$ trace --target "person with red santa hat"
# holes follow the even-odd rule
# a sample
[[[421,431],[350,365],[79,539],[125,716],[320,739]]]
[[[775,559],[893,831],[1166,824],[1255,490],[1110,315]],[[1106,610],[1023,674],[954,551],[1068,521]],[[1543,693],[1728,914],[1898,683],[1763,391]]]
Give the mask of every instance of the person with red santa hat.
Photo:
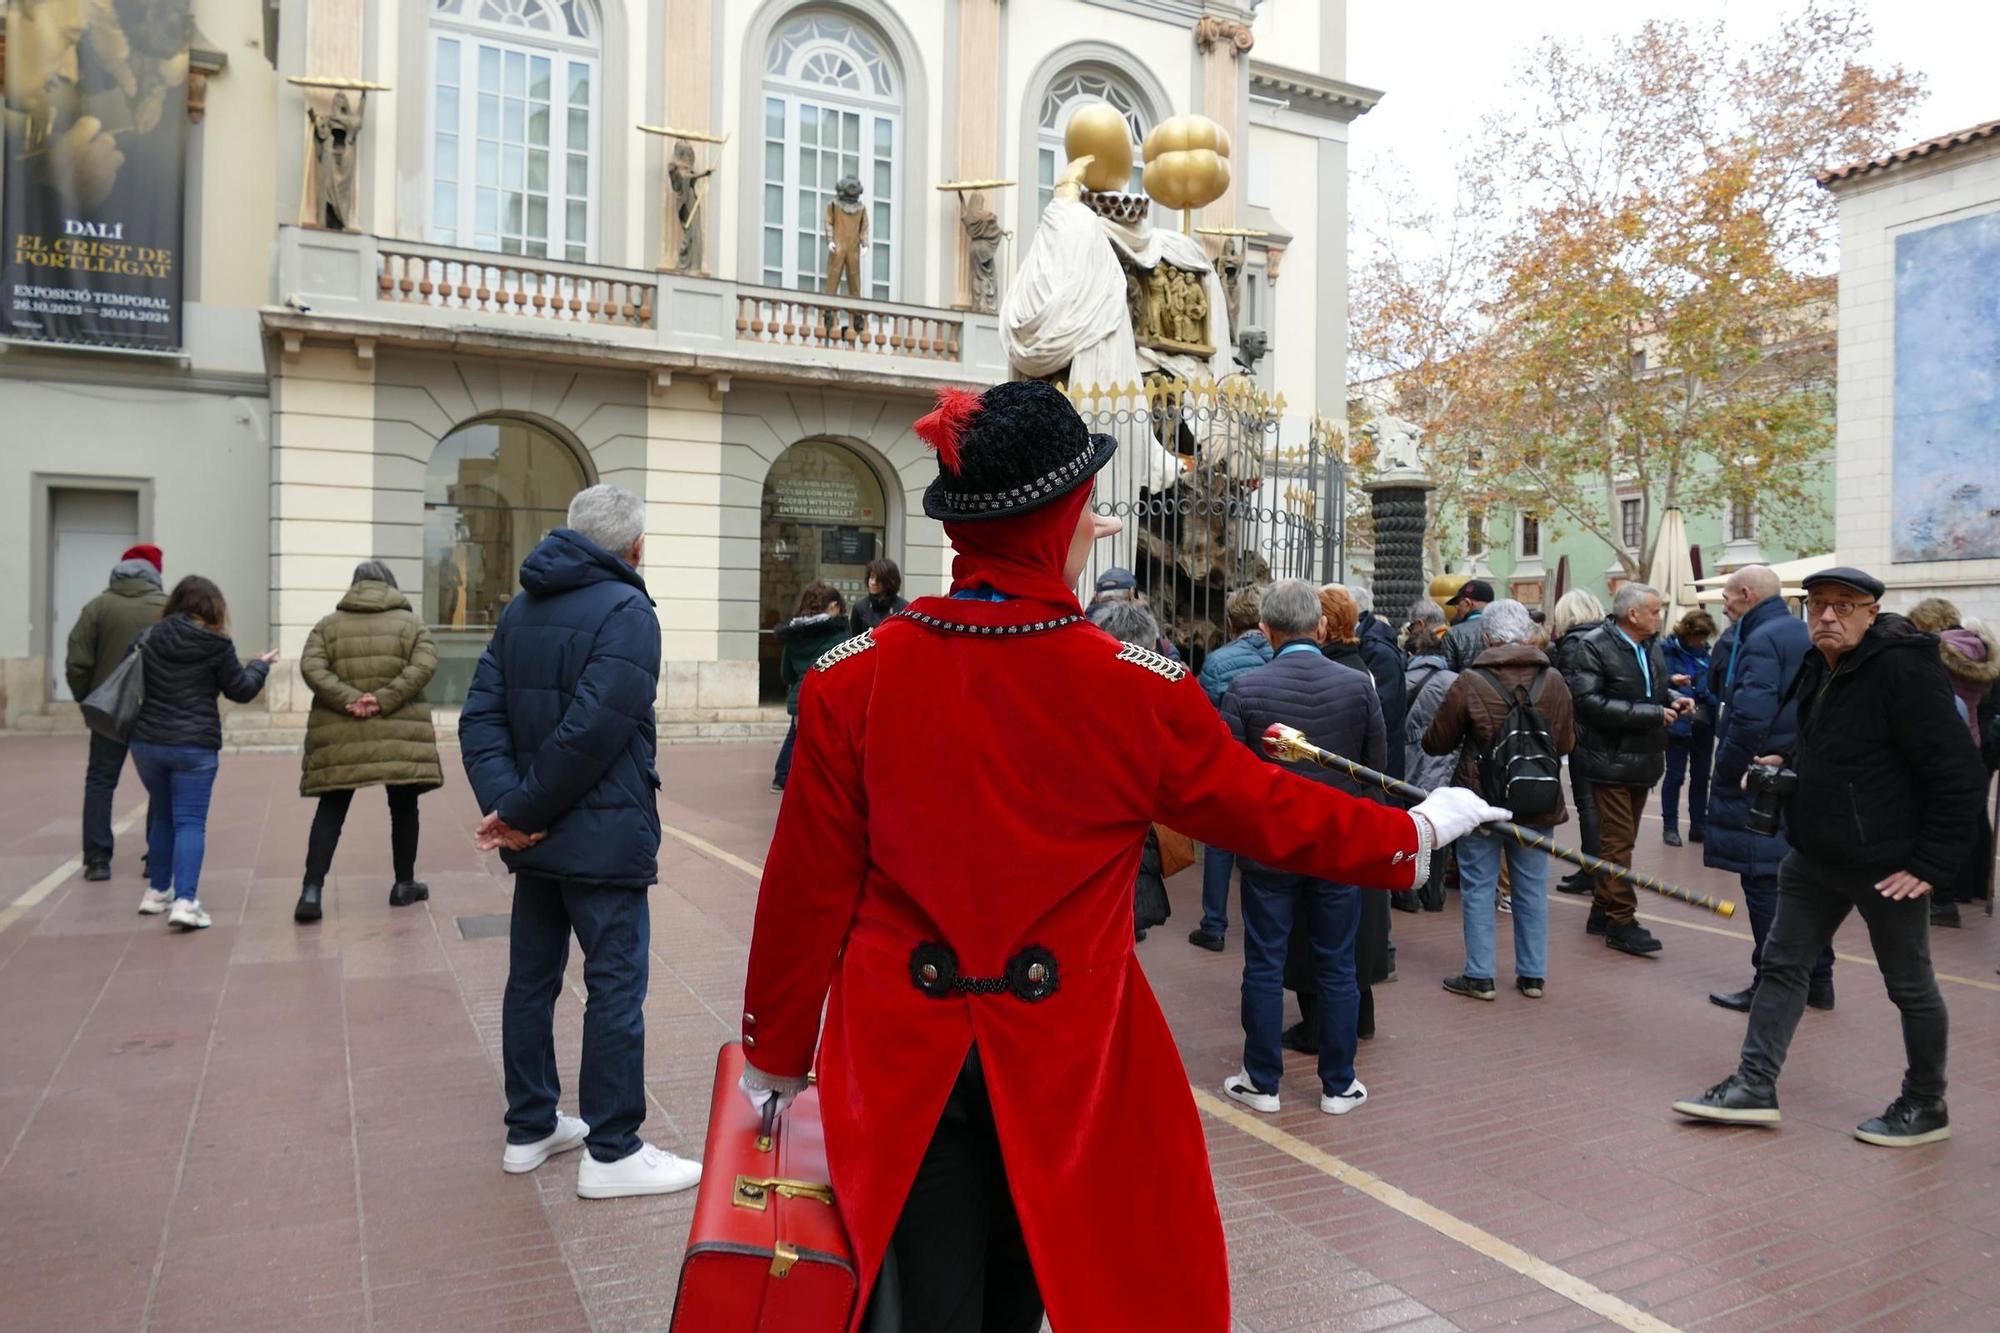
[[[163,585],[163,554],[157,545],[141,544],[129,547],[111,569],[107,587],[85,605],[66,642],[65,681],[74,700],[81,702],[119,666],[140,634],[158,620],[167,600]],[[82,859],[86,881],[108,881],[114,849],[112,814],[115,793],[127,755],[126,744],[92,731],[89,743],[82,821]]]
[[[1186,666],[1089,625],[1075,593],[1093,542],[1119,530],[1093,508],[1094,477],[1118,448],[1114,438],[1090,433],[1066,397],[1044,382],[1019,380],[977,392],[946,390],[915,430],[939,454],[939,474],[923,498],[956,550],[950,596],[926,598],[819,659],[801,692],[794,763],[759,893],[741,1024],[746,1091],[757,1106],[796,1095],[816,1067],[828,1167],[866,1292],[890,1272],[904,1327],[932,1333],[1035,1333],[1046,1312],[1056,1330],[1219,1332],[1230,1327],[1227,1254],[1199,1116],[1168,1026],[1133,954],[1132,883],[1144,836],[1154,820],[1289,871],[1390,891],[1424,882],[1433,851],[1501,812],[1462,789],[1443,789],[1410,812],[1358,799],[1264,761],[1231,735]]]

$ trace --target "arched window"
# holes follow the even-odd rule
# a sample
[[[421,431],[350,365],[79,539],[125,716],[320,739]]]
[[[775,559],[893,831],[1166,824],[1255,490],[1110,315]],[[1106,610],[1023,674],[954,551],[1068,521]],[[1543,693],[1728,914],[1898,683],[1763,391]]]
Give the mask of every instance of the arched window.
[[[764,481],[762,505],[761,626],[767,630],[792,618],[800,592],[809,582],[824,581],[841,591],[849,610],[866,592],[867,564],[887,555],[887,493],[872,467],[856,452],[830,440],[810,439],[793,444],[774,461]],[[768,634],[760,636],[760,691],[766,699],[785,697],[779,673],[779,644]]]
[[[422,615],[438,632],[440,667],[427,696],[434,702],[462,703],[478,654],[517,588],[519,564],[549,530],[564,523],[569,502],[590,480],[578,455],[553,434],[531,423],[510,419],[476,420],[452,432],[436,446],[426,472],[424,506],[424,583]]]
[[[593,258],[600,107],[599,24],[587,0],[431,0],[432,118],[430,141],[430,241],[498,252],[582,262]]]
[[[1151,126],[1138,98],[1130,88],[1110,75],[1083,67],[1064,72],[1051,83],[1042,101],[1037,160],[1038,213],[1049,204],[1058,175],[1067,161],[1063,138],[1071,115],[1080,107],[1091,102],[1106,102],[1126,118],[1134,144],[1132,177],[1129,188],[1132,193],[1143,193],[1143,163],[1140,145]]]
[[[843,14],[808,10],[791,16],[779,26],[767,50],[764,73],[763,188],[760,265],[764,286],[820,290],[828,265],[824,215],[840,177],[859,177],[869,212],[869,246],[862,260],[863,283],[869,297],[893,300],[899,235],[896,205],[901,193],[900,151],[902,103],[897,70],[880,35]]]

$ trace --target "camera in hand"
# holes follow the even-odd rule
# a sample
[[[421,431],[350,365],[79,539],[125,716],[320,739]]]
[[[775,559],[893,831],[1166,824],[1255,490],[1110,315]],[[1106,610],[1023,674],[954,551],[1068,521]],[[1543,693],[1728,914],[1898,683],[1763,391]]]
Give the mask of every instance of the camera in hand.
[[[1796,772],[1780,765],[1753,764],[1748,767],[1746,783],[1751,799],[1745,822],[1748,830],[1759,835],[1770,836],[1778,834],[1782,805],[1798,787],[1799,779]]]

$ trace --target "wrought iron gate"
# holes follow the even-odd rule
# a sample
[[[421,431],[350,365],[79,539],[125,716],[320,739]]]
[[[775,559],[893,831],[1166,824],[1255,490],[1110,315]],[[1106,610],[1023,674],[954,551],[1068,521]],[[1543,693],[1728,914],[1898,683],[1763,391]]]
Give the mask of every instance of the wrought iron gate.
[[[1096,510],[1123,519],[1123,532],[1095,547],[1086,587],[1113,566],[1130,570],[1167,636],[1192,666],[1228,638],[1224,603],[1237,589],[1282,578],[1302,578],[1320,584],[1345,578],[1346,475],[1338,429],[1324,417],[1287,418],[1283,396],[1269,398],[1241,377],[1218,382],[1159,380],[1107,389],[1072,386],[1066,390],[1091,430],[1115,436],[1120,449],[1097,479]]]

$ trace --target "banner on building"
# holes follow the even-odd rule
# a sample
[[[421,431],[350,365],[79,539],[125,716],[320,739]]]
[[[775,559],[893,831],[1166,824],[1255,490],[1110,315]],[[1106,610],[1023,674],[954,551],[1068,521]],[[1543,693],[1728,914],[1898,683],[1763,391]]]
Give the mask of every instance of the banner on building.
[[[184,193],[191,0],[10,0],[6,15],[4,221],[0,226],[0,333],[13,337],[122,348],[175,349],[181,347]]]

